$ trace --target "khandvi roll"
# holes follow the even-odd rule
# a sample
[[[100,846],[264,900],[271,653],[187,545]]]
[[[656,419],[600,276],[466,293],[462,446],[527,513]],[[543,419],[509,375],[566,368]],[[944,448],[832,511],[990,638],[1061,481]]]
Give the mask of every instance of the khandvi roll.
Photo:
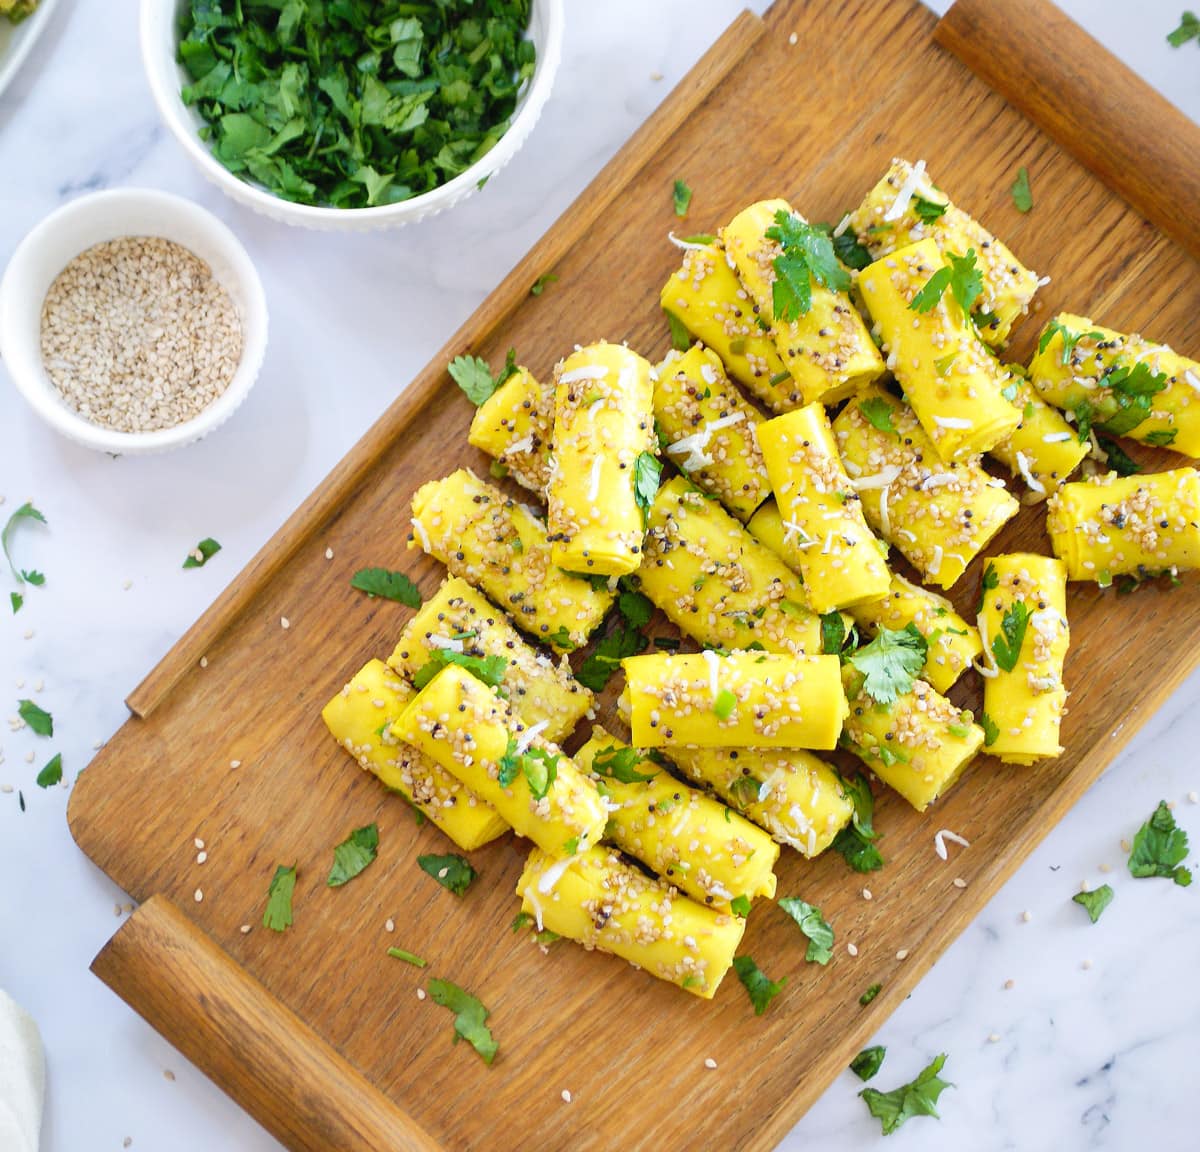
[[[503,835],[509,826],[494,808],[479,798],[454,775],[392,734],[391,727],[416,693],[412,686],[394,673],[381,660],[372,660],[322,709],[322,717],[332,735],[364,769],[374,774],[385,786],[401,795],[464,851],[471,851]]]
[[[811,860],[825,850],[850,821],[854,811],[833,768],[810,752],[796,749],[782,750],[672,747],[669,756],[685,777],[710,789],[733,808],[769,834],[777,843],[789,846]]]
[[[1063,313],[1051,320],[1043,331],[1029,370],[1030,378],[1042,397],[1058,408],[1073,412],[1081,433],[1092,426],[1113,436],[1126,436],[1149,445],[1169,447],[1192,458],[1200,458],[1200,364],[1136,334],[1127,335],[1096,325],[1086,317]]]
[[[726,258],[724,248],[719,242],[705,244],[682,242],[685,246],[682,264],[662,288],[660,302],[673,326],[681,326],[720,357],[729,375],[772,411],[783,413],[804,404],[799,387],[779,357],[768,318],[770,313],[760,316]]]
[[[1012,325],[1027,311],[1038,286],[1038,275],[1021,265],[1010,250],[932,184],[922,161],[914,165],[903,159],[893,159],[891,168],[848,220],[858,240],[876,260],[920,240],[932,239],[942,253],[964,255],[973,249],[977,256],[982,289],[971,310],[979,333],[988,344],[999,347],[1006,342]]]
[[[756,541],[737,520],[678,476],[660,488],[650,511],[643,564],[636,577],[641,590],[687,635],[701,643],[724,648],[747,648],[755,641],[768,651],[793,654],[822,653],[821,619],[807,609],[805,593],[798,577],[782,560]]]
[[[522,486],[540,496],[544,493],[549,475],[554,409],[554,386],[540,384],[526,368],[518,367],[476,411],[468,436],[469,443],[495,458],[501,468]]]
[[[638,753],[597,726],[574,758],[580,768],[591,773],[601,793],[611,802],[606,838],[698,902],[722,912],[730,911],[731,902],[742,898],[746,903],[760,896],[773,897],[777,886],[773,868],[780,850],[764,831],[702,792],[693,789],[647,759],[638,760]]]
[[[972,721],[971,713],[961,711],[921,679],[913,680],[910,690],[898,695],[889,704],[876,700],[866,691],[864,675],[849,663],[842,670],[850,706],[843,742],[868,768],[921,812],[951,787],[984,743],[984,731]]]
[[[1006,763],[1027,765],[1062,754],[1059,733],[1067,695],[1062,676],[1070,636],[1066,614],[1066,571],[1064,562],[1041,555],[1023,553],[998,556],[990,560],[986,569],[979,627],[986,646],[984,654],[984,710],[996,734],[986,749]]]
[[[654,414],[666,442],[665,455],[698,487],[716,496],[732,514],[745,523],[770,492],[769,481],[754,431],[762,419],[757,410],[746,401],[728,380],[718,355],[696,344],[682,356],[673,354],[657,368],[658,378],[654,387]]]
[[[554,567],[544,525],[530,511],[464,468],[442,479],[426,483],[413,494],[410,548],[419,546],[501,606],[521,630],[564,651],[584,644],[589,634],[600,625],[616,594]]]
[[[635,746],[768,747],[834,749],[847,710],[835,656],[784,656],[751,651],[733,652],[723,656],[710,650],[690,655],[654,653],[623,659],[630,726]]]
[[[1081,444],[1075,431],[1063,418],[1057,410],[1046,403],[1031,384],[1014,373],[1013,380],[1001,391],[1021,413],[1021,421],[1009,436],[991,449],[989,454],[1009,468],[1014,478],[1021,477],[1026,484],[1030,497],[1026,502],[1037,502],[1053,493],[1079,465],[1090,449],[1085,436]]]
[[[548,485],[548,532],[554,563],[563,570],[589,575],[622,575],[633,571],[640,565],[644,520],[638,492],[643,459],[658,450],[653,425],[653,368],[643,358],[621,345],[601,342],[578,350],[557,366],[552,465]]]
[[[921,572],[923,580],[948,589],[954,585],[970,563],[1007,521],[1019,512],[1019,504],[999,480],[994,480],[974,461],[944,464],[909,406],[877,387],[870,387],[843,408],[833,425],[837,446],[869,525],[906,557]]]
[[[517,886],[523,912],[535,918],[539,930],[549,930],[582,944],[586,949],[613,953],[656,977],[710,1000],[730,967],[744,932],[746,920],[705,907],[679,894],[674,887],[649,877],[606,848],[595,847],[559,861],[545,851],[532,850]]]
[[[1008,437],[1020,421],[1020,414],[1002,394],[1011,377],[980,340],[963,309],[958,293],[970,294],[958,286],[935,241],[927,239],[900,249],[868,266],[859,276],[859,288],[888,354],[887,364],[903,388],[907,399],[943,461],[961,460],[984,453]]]
[[[884,373],[884,363],[862,319],[847,294],[851,282],[848,272],[839,264],[827,235],[813,228],[782,199],[755,203],[738,214],[721,232],[726,254],[752,301],[756,315],[772,320],[775,344],[784,365],[799,386],[805,404],[837,402]],[[827,249],[828,269],[816,269],[812,253],[814,246]]]
[[[462,579],[451,576],[409,622],[387,663],[411,680],[428,664],[436,651],[443,649],[473,658],[499,658],[504,661],[502,683],[514,711],[526,725],[537,729],[549,742],[563,741],[593,705],[593,694],[574,678],[564,656],[558,664],[526,643],[497,609]]]
[[[412,700],[392,728],[396,735],[442,766],[495,808],[519,836],[526,836],[550,855],[568,856],[601,840],[607,819],[607,807],[594,784],[561,750],[521,723],[489,687],[458,665],[444,667]]]
[[[1162,473],[1119,477],[1115,472],[1062,486],[1050,501],[1047,525],[1055,555],[1065,562],[1068,580],[1090,580],[1107,587],[1116,575],[1130,575],[1139,579],[1200,566],[1200,475],[1194,469],[1186,468]]]
[[[866,522],[857,493],[843,468],[826,413],[821,404],[814,404],[762,423],[757,433],[785,530],[784,559],[802,574],[810,608],[820,614],[884,596],[890,586],[885,547],[876,540]]]

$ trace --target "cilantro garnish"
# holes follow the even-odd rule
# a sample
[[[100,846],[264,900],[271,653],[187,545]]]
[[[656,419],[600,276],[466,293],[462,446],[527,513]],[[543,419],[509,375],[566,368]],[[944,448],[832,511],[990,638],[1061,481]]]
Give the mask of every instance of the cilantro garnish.
[[[779,993],[787,983],[786,976],[777,981],[770,980],[759,968],[755,961],[750,956],[740,956],[734,958],[733,967],[739,979],[745,988],[753,1005],[756,1015],[763,1015],[770,1003]]]
[[[530,748],[523,752],[518,752],[516,738],[510,734],[506,752],[498,762],[498,782],[502,788],[508,788],[520,773],[524,775],[530,793],[535,800],[542,800],[556,779],[559,756],[537,748]]]
[[[536,49],[525,34],[530,5],[509,2],[486,5],[436,4],[304,3],[299,0],[245,0],[232,4],[193,0],[183,6],[178,57],[191,82],[182,88],[182,99],[206,121],[201,131],[217,160],[237,176],[258,182],[281,199],[345,209],[391,205],[430,191],[462,173],[495,145],[507,129],[519,95],[534,70]]]
[[[930,312],[942,298],[947,288],[951,290],[965,315],[969,316],[976,301],[982,293],[983,285],[981,274],[976,266],[976,253],[972,247],[963,257],[952,254],[946,254],[950,264],[937,269],[922,288],[916,293],[908,306],[910,310],[922,313]]]
[[[387,950],[387,955],[392,958],[399,959],[419,968],[423,968],[427,966],[427,961],[411,952],[395,947],[389,947]]]
[[[478,874],[467,859],[457,854],[438,855],[434,854],[419,855],[417,861],[420,868],[434,879],[442,886],[458,896],[462,896]]]
[[[744,919],[751,913],[752,904],[749,895],[742,894],[733,899],[730,903],[731,911],[737,916]],[[728,808],[726,812],[728,817]]]
[[[44,789],[60,783],[62,776],[62,754],[55,754],[40,771],[36,778],[37,785]]]
[[[541,295],[547,286],[559,279],[558,275],[553,273],[548,273],[540,276],[536,279],[530,289],[531,296],[537,297]]]
[[[1001,635],[992,638],[992,651],[997,664],[1005,672],[1013,672],[1017,664],[1026,633],[1030,614],[1028,607],[1023,601],[1016,601],[1005,613],[1001,622]]]
[[[10,592],[10,600],[12,611],[14,615],[19,612],[24,603],[24,599],[22,595],[16,592]]]
[[[653,780],[657,773],[644,774],[636,770],[647,758],[634,747],[618,747],[614,745],[597,752],[593,759],[592,770],[599,775],[627,784],[641,783]]]
[[[861,1081],[868,1081],[877,1074],[885,1058],[886,1050],[885,1046],[875,1045],[862,1050],[850,1063],[849,1068]]]
[[[656,456],[644,450],[636,459],[634,471],[634,493],[637,506],[642,509],[644,517],[653,503],[659,487],[662,469],[662,463]]]
[[[39,587],[45,583],[45,577],[39,572],[18,569],[12,558],[10,549],[11,535],[20,523],[30,521],[40,523],[44,525],[48,523],[44,515],[28,501],[13,512],[0,533],[0,545],[14,577],[18,583],[29,583]],[[14,605],[14,614],[17,609]]]
[[[990,747],[997,740],[1000,734],[999,727],[986,712],[981,712],[978,721],[979,725],[985,733],[984,747]]]
[[[1126,453],[1116,441],[1102,435],[1098,434],[1097,440],[1107,457],[1108,466],[1122,476],[1127,476],[1139,473],[1142,467]]]
[[[733,714],[738,702],[736,695],[730,689],[721,689],[717,694],[712,706],[712,710],[719,720],[725,721]]]
[[[617,606],[622,617],[634,628],[642,628],[648,624],[654,612],[654,606],[652,601],[642,593],[628,590],[623,590],[618,597]]]
[[[692,337],[687,327],[674,313],[664,310],[664,314],[667,320],[670,329],[672,346],[677,351],[685,352],[691,347]]]
[[[201,540],[193,551],[189,553],[182,565],[184,569],[200,568],[206,565],[209,559],[221,550],[221,545],[214,539],[210,537]]]
[[[21,699],[18,705],[18,715],[36,735],[47,737],[53,735],[53,720],[52,715],[44,710],[33,701],[26,699]]]
[[[877,702],[886,706],[894,703],[898,697],[911,691],[914,680],[924,666],[928,645],[926,640],[912,622],[902,630],[895,631],[881,627],[873,640],[850,655],[847,661],[866,677],[863,690]]]
[[[1172,445],[1177,435],[1177,429],[1161,429],[1145,434],[1142,438],[1144,442],[1150,445],[1158,447],[1168,447]]]
[[[328,887],[336,887],[344,885],[361,873],[376,859],[379,841],[378,827],[376,823],[368,825],[354,830],[346,840],[335,847],[334,854],[334,862],[327,881]]]
[[[999,582],[999,578],[993,563],[989,562],[985,568],[982,580],[980,600],[977,613],[983,613],[986,598],[986,593],[998,587]]]
[[[873,842],[879,837],[873,826],[873,795],[866,779],[856,775],[852,780],[842,779],[843,788],[854,807],[851,823],[840,831],[831,846],[841,854],[852,869],[859,872],[869,872],[882,869],[884,860]]]
[[[830,237],[820,227],[808,224],[794,214],[781,210],[775,214],[775,223],[765,231],[766,239],[778,242],[783,250],[772,262],[775,273],[772,306],[774,318],[788,322],[796,321],[810,310],[813,281],[837,293],[847,291],[851,285],[851,278],[838,260]]]
[[[1168,34],[1166,38],[1170,46],[1176,48],[1181,46],[1190,40],[1196,40],[1200,45],[1200,19],[1193,12],[1185,10],[1181,16],[1179,26]]]
[[[455,1013],[454,1030],[454,1044],[461,1038],[467,1041],[487,1064],[491,1065],[499,1048],[485,1022],[491,1014],[478,999],[448,980],[430,979],[427,988],[430,996],[436,1004],[447,1008]]]
[[[886,399],[876,396],[859,402],[858,407],[865,419],[877,430],[897,436],[898,432],[893,423],[893,409]]]
[[[831,925],[825,919],[820,909],[798,898],[785,896],[777,901],[779,908],[796,922],[803,934],[809,940],[805,960],[825,966],[832,957],[832,950],[834,942],[834,932]]]
[[[576,678],[587,687],[597,692],[602,691],[623,659],[641,653],[648,645],[648,640],[638,627],[631,623],[629,617],[622,613],[619,602],[616,626],[600,640],[586,658],[576,674]]]
[[[515,349],[509,348],[505,363],[501,371],[494,378],[487,362],[480,357],[462,356],[455,357],[448,366],[448,372],[471,403],[478,407],[485,403],[508,379],[519,371],[515,358]]]
[[[562,938],[559,935],[548,929],[532,932],[534,940],[540,945],[550,944]],[[514,919],[511,924],[511,930],[515,933],[528,924],[536,922],[534,917],[527,912],[521,911]]]
[[[1182,864],[1189,852],[1187,833],[1176,825],[1173,814],[1163,800],[1152,815],[1136,833],[1128,861],[1129,872],[1136,878],[1159,877],[1173,879],[1176,884],[1185,887],[1192,883],[1192,872]]]
[[[822,223],[813,226],[829,236],[835,254],[841,263],[852,269],[861,270],[873,262],[868,250],[860,244],[854,232],[847,227],[840,235],[833,235],[835,229],[833,225]]]
[[[403,573],[382,568],[362,568],[353,575],[350,582],[352,587],[371,596],[392,600],[414,609],[419,608],[423,602],[419,589],[408,576]]]
[[[1110,885],[1106,884],[1094,890],[1079,892],[1072,897],[1072,901],[1082,906],[1086,911],[1090,920],[1094,925],[1114,898],[1114,892]]]
[[[475,656],[445,648],[437,648],[430,651],[427,661],[412,677],[413,686],[419,691],[426,687],[442,669],[451,664],[458,665],[490,688],[502,685],[508,662],[504,657],[497,655]]]
[[[283,932],[293,924],[292,900],[297,876],[295,865],[288,867],[280,865],[277,869],[270,883],[267,902],[262,921],[264,927],[277,932]]]
[[[682,218],[686,216],[693,195],[692,190],[685,181],[675,178],[673,186],[673,203],[675,215]]]
[[[846,631],[845,622],[840,612],[834,610],[821,616],[822,654],[840,655],[846,640]]]
[[[1060,362],[1065,365],[1070,361],[1079,342],[1085,339],[1103,340],[1103,334],[1095,330],[1079,333],[1074,333],[1056,318],[1050,321],[1040,336],[1037,348],[1039,355],[1043,354],[1056,334],[1061,335],[1062,349],[1060,356]]]
[[[912,1081],[886,1093],[870,1088],[863,1089],[859,1093],[866,1103],[871,1114],[881,1121],[883,1134],[891,1134],[913,1116],[925,1115],[937,1118],[936,1104],[942,1091],[952,1085],[938,1077],[948,1056],[944,1053],[939,1055]]]
[[[882,988],[882,984],[876,983],[868,987],[868,989],[860,996],[859,1001],[860,1006],[867,1006],[877,997]]]
[[[948,208],[948,204],[927,199],[918,195],[914,195],[911,202],[914,212],[918,219],[926,223],[934,221],[944,215]]]
[[[1033,205],[1032,194],[1027,167],[1023,166],[1019,168],[1016,179],[1011,188],[1011,193],[1014,205],[1020,213],[1028,213]]]
[[[1093,420],[1103,431],[1113,436],[1126,435],[1148,418],[1152,409],[1152,397],[1166,388],[1168,381],[1165,373],[1153,373],[1145,362],[1140,361],[1133,365],[1122,364],[1101,378],[1101,385],[1112,390],[1111,394],[1097,403]]]

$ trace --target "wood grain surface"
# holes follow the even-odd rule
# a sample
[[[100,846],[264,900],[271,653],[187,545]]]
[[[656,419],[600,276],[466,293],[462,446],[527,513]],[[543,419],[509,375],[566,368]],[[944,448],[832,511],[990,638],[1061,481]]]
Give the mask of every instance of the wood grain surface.
[[[679,176],[695,189],[686,231],[712,230],[752,200],[781,194],[812,219],[834,220],[859,201],[896,155],[925,159],[938,183],[1052,281],[1013,340],[1012,357],[1027,360],[1042,318],[1068,306],[1118,328],[1137,328],[1188,351],[1200,348],[1200,270],[1196,262],[933,41],[934,17],[910,0],[797,0],[739,21],[129,700],[135,715],[77,781],[68,816],[81,848],[139,901],[161,894],[180,906],[212,945],[160,912],[130,953],[122,988],[156,979],[152,969],[179,945],[192,957],[177,1006],[154,1012],[153,1023],[270,1126],[249,1068],[213,1056],[187,1038],[228,970],[244,971],[245,1028],[289,1011],[413,1122],[412,1147],[425,1135],[447,1151],[491,1147],[498,1137],[512,1150],[771,1149],[941,953],[1196,662],[1200,646],[1200,588],[1193,577],[1173,593],[1153,586],[1126,597],[1072,585],[1065,757],[1025,770],[982,757],[928,817],[877,788],[885,870],[870,876],[871,902],[839,856],[781,858],[779,891],[822,906],[837,931],[837,955],[826,968],[806,964],[796,926],[766,902],[754,908],[742,949],[788,989],[760,1019],[733,977],[707,1005],[614,960],[561,942],[545,954],[509,930],[524,847],[508,836],[472,856],[482,878],[459,900],[416,868],[417,853],[448,850],[446,841],[353,765],[324,730],[318,710],[369,657],[388,654],[410,612],[352,591],[349,576],[366,564],[404,568],[429,594],[445,574],[437,563],[405,549],[410,493],[424,480],[465,462],[484,472],[488,462],[464,442],[472,411],[444,372],[449,357],[470,350],[498,365],[511,345],[539,376],[577,342],[623,339],[653,359],[669,347],[657,292],[677,263],[670,185]],[[486,1003],[501,1053],[489,1070],[466,1045],[451,1046],[452,1015],[416,994],[430,975],[454,980]],[[381,855],[361,878],[335,891],[325,886],[335,844],[367,822],[379,821]],[[263,903],[276,864],[298,864],[294,927],[282,936],[260,928]],[[992,548],[1048,550],[1041,511],[1026,508]],[[314,1119],[280,1135],[294,1149],[343,1149]],[[1016,212],[1008,192],[1020,164],[1029,167],[1036,205],[1027,216]],[[337,1068],[319,1090],[324,1109],[356,1107]],[[953,591],[957,609],[973,616],[981,565],[976,563]],[[951,828],[972,842],[943,863],[932,849],[936,829]],[[996,33],[1026,0],[993,0],[981,34]],[[389,944],[429,958],[425,973],[387,958]],[[1169,453],[1130,448],[1154,469],[1181,463]],[[560,279],[537,299],[527,288],[549,270]],[[964,706],[980,706],[974,681],[951,694]],[[884,991],[865,1009],[857,999],[875,981]],[[203,874],[195,865],[195,836],[208,845]],[[599,718],[613,726],[610,693]],[[219,945],[232,968],[208,955]]]

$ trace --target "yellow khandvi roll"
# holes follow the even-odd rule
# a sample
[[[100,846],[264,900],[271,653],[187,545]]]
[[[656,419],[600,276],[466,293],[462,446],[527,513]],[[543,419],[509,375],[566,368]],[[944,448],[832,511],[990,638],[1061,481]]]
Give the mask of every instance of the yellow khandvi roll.
[[[864,517],[858,496],[843,467],[825,410],[819,403],[762,423],[757,433],[785,530],[784,559],[802,574],[810,608],[820,614],[884,596],[889,586],[885,547],[875,539]]]
[[[922,680],[914,680],[911,689],[886,705],[877,701],[864,690],[864,676],[849,663],[842,669],[850,706],[842,744],[856,754],[868,768],[921,812],[950,788],[984,743],[984,732],[972,719]]]
[[[914,165],[903,159],[894,159],[888,172],[848,220],[858,240],[876,260],[919,240],[932,239],[943,254],[963,256],[974,249],[982,282],[982,292],[972,308],[983,339],[992,346],[1003,346],[1015,321],[1027,312],[1039,284],[1037,274],[1024,267],[1008,248],[933,185],[922,160]]]
[[[1051,320],[1041,334],[1037,352],[1029,367],[1030,378],[1042,397],[1058,408],[1074,412],[1080,428],[1085,420],[1101,431],[1161,447],[1165,446],[1193,458],[1200,458],[1200,364],[1136,334],[1127,335],[1096,325],[1086,317],[1063,313]]]
[[[658,447],[653,426],[653,369],[646,360],[622,345],[600,342],[573,353],[556,367],[553,461],[547,491],[549,509],[548,532],[554,563],[563,570],[590,575],[623,575],[639,567],[645,519],[636,494],[643,454],[652,456]]]
[[[660,302],[674,329],[681,325],[691,336],[719,355],[729,375],[772,411],[783,412],[804,405],[800,389],[778,355],[768,318],[757,315],[752,301],[726,260],[724,249],[719,243],[697,244],[679,241],[685,248],[682,264],[663,287]]]
[[[503,835],[509,826],[495,810],[434,761],[400,741],[391,731],[391,724],[399,718],[416,691],[379,660],[372,660],[323,708],[322,717],[333,737],[364,769],[374,774],[385,786],[401,795],[464,851],[471,851]]]
[[[854,808],[833,768],[812,753],[797,749],[788,750],[672,747],[669,752],[673,762],[691,780],[711,789],[735,810],[766,831],[777,843],[791,847],[807,858],[814,858],[826,849],[852,818]]]
[[[774,896],[777,882],[773,870],[780,849],[764,831],[702,792],[693,789],[647,759],[630,768],[629,760],[638,753],[597,726],[574,758],[581,769],[591,772],[601,793],[616,807],[610,809],[606,837],[698,902],[720,911],[730,911],[732,901]],[[652,778],[623,782],[617,776],[630,774]],[[748,905],[739,914],[748,914]]]
[[[944,464],[910,408],[878,387],[870,387],[843,408],[833,426],[839,453],[858,495],[868,523],[885,540],[896,547],[921,573],[924,581],[948,589],[955,584],[975,556],[1019,510],[1019,504],[1000,480],[993,479],[974,461]]]
[[[564,651],[582,645],[602,621],[616,594],[593,586],[586,579],[561,571],[553,565],[545,527],[530,510],[463,468],[444,478],[424,484],[413,494],[410,548],[419,546],[473,586],[478,587],[506,611],[521,630]]]
[[[552,384],[542,385],[525,367],[518,367],[476,411],[468,436],[469,443],[493,457],[519,484],[540,496],[544,493],[549,475],[554,409],[554,388]]]
[[[755,435],[755,428],[763,420],[756,409],[746,401],[730,382],[717,355],[697,344],[681,356],[674,353],[658,366],[658,377],[654,387],[654,414],[666,442],[665,455],[698,487],[716,496],[733,515],[745,523],[770,492],[765,466]]]
[[[582,944],[585,948],[615,954],[657,978],[676,985],[704,999],[711,999],[731,965],[747,921],[706,907],[679,894],[674,887],[647,876],[612,851],[599,846],[561,860],[536,849],[531,852],[517,887],[524,913],[535,918],[539,931],[545,929]]]
[[[675,745],[702,747],[772,747],[834,749],[847,710],[835,656],[783,656],[752,651],[721,654],[710,650],[690,655],[655,653],[623,659],[632,741],[639,748]]]
[[[1070,639],[1066,611],[1066,569],[1062,561],[1033,553],[999,555],[989,561],[985,574],[982,607],[979,618],[980,634],[985,637],[984,711],[997,733],[986,749],[1006,763],[1026,765],[1062,754],[1059,736],[1067,695],[1061,674]]]
[[[526,643],[498,610],[462,579],[451,576],[409,622],[387,663],[411,680],[429,661],[436,650],[445,649],[473,657],[499,657],[506,661],[502,682],[512,708],[526,725],[537,728],[547,741],[562,742],[593,705],[593,694],[574,678],[564,656],[558,664]]]
[[[679,476],[661,487],[651,508],[643,564],[636,577],[641,590],[686,634],[701,643],[729,649],[746,648],[757,641],[767,651],[793,654],[822,653],[822,621],[807,608],[804,590],[797,575],[777,556],[755,540],[737,520]]]
[[[862,385],[883,375],[884,363],[860,315],[845,291],[836,291],[810,278],[811,306],[794,320],[786,320],[776,313],[774,305],[775,260],[788,257],[784,245],[767,235],[783,228],[811,231],[808,225],[783,199],[761,201],[741,211],[721,232],[726,253],[753,302],[756,314],[772,321],[776,346],[782,361],[799,386],[805,403],[833,404],[855,392]],[[830,243],[821,235],[819,242]]]
[[[1013,379],[1001,391],[1021,413],[1021,421],[1009,436],[990,450],[989,454],[1009,468],[1014,478],[1022,477],[1028,490],[1027,503],[1035,503],[1050,496],[1080,464],[1089,451],[1087,437],[1081,444],[1076,432],[1063,418],[1059,412],[1044,401],[1033,386],[1014,372]]]
[[[1010,435],[1020,421],[1020,414],[1002,393],[1012,378],[982,342],[961,307],[953,287],[944,284],[938,297],[934,278],[947,279],[951,275],[935,242],[928,238],[898,250],[868,266],[859,276],[859,289],[882,338],[889,368],[903,387],[907,399],[943,461],[964,460],[987,451]],[[928,311],[913,306],[929,303]]]
[[[607,809],[595,785],[561,750],[522,724],[492,690],[458,665],[449,665],[415,696],[392,728],[396,735],[442,766],[495,808],[519,835],[526,836],[551,855],[568,856],[600,841],[607,819]]]
[[[1194,469],[1186,468],[1155,474],[1142,474],[1122,478],[1113,473],[1063,485],[1049,502],[1047,526],[1055,555],[1066,563],[1068,580],[1090,580],[1106,588],[1118,574],[1140,579],[1200,566],[1200,475]]]

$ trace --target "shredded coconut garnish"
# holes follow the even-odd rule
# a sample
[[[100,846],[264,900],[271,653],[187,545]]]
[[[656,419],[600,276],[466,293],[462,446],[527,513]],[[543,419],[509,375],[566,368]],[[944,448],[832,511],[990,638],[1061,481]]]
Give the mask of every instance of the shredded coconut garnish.
[[[884,216],[885,221],[890,222],[900,219],[907,209],[925,174],[925,162],[921,160],[911,167],[909,173],[897,193],[896,197]]]
[[[1053,443],[1064,442],[1072,439],[1072,433],[1068,431],[1045,434],[1043,437],[1043,442],[1048,443]]]
[[[428,641],[431,648],[448,650],[458,653],[464,653],[464,644],[462,640],[451,637],[438,634],[433,634],[429,636]]]
[[[538,880],[537,889],[540,894],[545,895],[550,893],[564,874],[574,861],[573,857],[568,856],[552,864]],[[539,931],[541,927],[541,921],[539,915]]]
[[[430,539],[424,527],[418,518],[414,517],[411,520],[412,526],[417,535],[423,549],[427,553],[431,551],[431,544]]]
[[[826,555],[830,554],[832,547],[832,543],[834,534],[832,532],[827,533],[824,545],[821,554]]]
[[[532,435],[526,435],[525,437],[510,444],[507,450],[507,454],[519,454],[529,452],[533,450],[533,439]]]
[[[885,537],[891,535],[891,524],[888,511],[888,503],[890,488],[885,486],[880,492],[880,501],[879,510],[881,534]]]
[[[588,497],[589,504],[594,504],[599,495],[603,457],[597,456],[592,463]]]
[[[589,407],[587,411],[587,417],[590,422],[594,422],[597,414],[603,407],[605,402],[602,397],[593,402]]]
[[[719,657],[715,652],[709,649],[704,649],[703,655],[709,669],[710,690],[714,703],[719,693]]]
[[[1044,486],[1031,472],[1029,459],[1020,451],[1016,451],[1016,460],[1018,471],[1030,490],[1044,495],[1046,491]]]
[[[707,428],[709,432],[715,432],[738,423],[746,419],[745,411],[738,411],[712,421],[707,424]]]
[[[945,841],[950,841],[964,847],[969,847],[969,842],[959,835],[949,830],[944,829],[939,831],[935,834],[934,841],[935,849],[939,857],[943,860],[948,860],[948,852]]]
[[[995,678],[999,676],[1000,670],[996,664],[990,646],[986,620],[981,613],[978,619],[978,628],[982,644],[982,654],[985,664],[981,665],[977,656],[972,662],[972,666],[983,676],[987,678]]]
[[[933,555],[932,561],[927,566],[927,571],[931,576],[935,576],[939,573],[943,559],[943,547],[939,544],[934,544]]]
[[[717,375],[715,370],[710,363],[705,362],[701,365],[700,370],[701,376],[706,383],[711,385],[717,382]]]
[[[933,418],[934,422],[937,426],[942,428],[964,430],[974,427],[971,420],[959,417],[944,417],[935,415]]]
[[[839,237],[844,234],[850,223],[851,219],[851,213],[846,213],[834,230],[832,234],[834,238]]]
[[[957,478],[954,474],[947,472],[941,473],[932,473],[921,483],[920,489],[926,491],[956,482]]]
[[[517,755],[521,755],[528,750],[534,740],[548,725],[549,720],[542,720],[524,730],[516,740],[515,750]]]
[[[781,523],[785,530],[783,541],[785,545],[792,544],[798,548],[806,548],[812,546],[817,542],[810,538],[803,528],[797,522],[788,520],[782,518]]]
[[[852,486],[858,491],[881,489],[886,489],[898,478],[902,470],[899,465],[885,465],[879,472],[866,476],[851,479]]]
[[[676,236],[673,232],[669,231],[668,236],[669,241],[677,247],[684,250],[706,250],[709,246],[704,244],[685,240]]]
[[[602,381],[606,379],[609,370],[605,367],[592,365],[584,365],[577,368],[563,372],[559,377],[559,383],[571,383],[581,381]]]

